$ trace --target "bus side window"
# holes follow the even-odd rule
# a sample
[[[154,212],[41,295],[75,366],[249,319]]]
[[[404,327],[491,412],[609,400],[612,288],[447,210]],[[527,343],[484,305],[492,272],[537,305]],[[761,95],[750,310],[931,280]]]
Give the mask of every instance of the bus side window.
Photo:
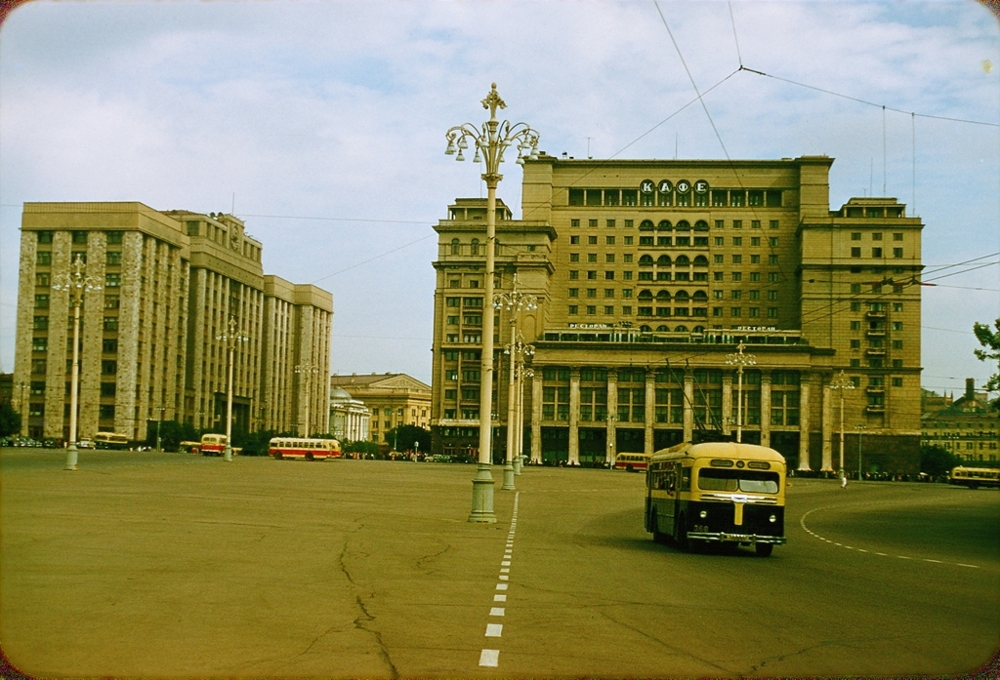
[[[679,471],[679,480],[678,487],[680,491],[690,491],[690,482],[691,468],[681,468]]]

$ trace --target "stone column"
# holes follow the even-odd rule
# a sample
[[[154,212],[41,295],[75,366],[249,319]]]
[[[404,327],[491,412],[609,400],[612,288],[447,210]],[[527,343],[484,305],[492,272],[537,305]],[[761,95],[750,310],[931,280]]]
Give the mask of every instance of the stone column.
[[[732,374],[728,372],[724,372],[722,376],[722,422],[723,434],[730,435],[732,431],[732,423],[734,422],[733,409],[733,381]]]
[[[768,447],[770,446],[771,395],[771,375],[770,371],[761,371],[760,419],[761,445]]]
[[[531,382],[532,396],[531,425],[531,446],[530,459],[533,464],[542,464],[542,441],[541,430],[543,389],[542,367],[536,368]]]
[[[832,392],[829,386],[829,381],[825,379],[822,388],[822,413],[821,417],[822,437],[822,471],[834,471],[832,460],[832,415],[833,411],[832,402]]]
[[[580,394],[580,371],[578,367],[572,367],[570,373],[570,389],[569,424],[568,464],[573,465],[579,465],[579,416]]]
[[[694,416],[693,408],[694,398],[694,385],[693,374],[690,369],[685,369],[683,386],[684,392],[684,406],[683,419],[684,441],[688,442],[692,441],[693,436]]]
[[[800,378],[800,390],[799,405],[800,419],[799,432],[800,436],[799,451],[799,461],[798,470],[808,471],[811,470],[809,457],[810,450],[809,446],[810,438],[810,389],[811,373],[803,373]]]
[[[616,369],[608,369],[607,396],[607,407],[608,411],[607,424],[607,440],[610,444],[606,446],[607,454],[607,463],[613,468],[617,453],[616,429],[617,417],[617,373]]]
[[[654,424],[655,402],[655,375],[653,370],[647,370],[645,377],[645,397],[644,420],[644,452],[651,455],[654,450]]]

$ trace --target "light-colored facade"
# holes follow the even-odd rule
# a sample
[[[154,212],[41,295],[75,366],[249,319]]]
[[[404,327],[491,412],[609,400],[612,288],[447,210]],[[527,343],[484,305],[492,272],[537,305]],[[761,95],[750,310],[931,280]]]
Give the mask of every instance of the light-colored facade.
[[[232,216],[179,211],[159,212],[137,202],[107,203],[25,203],[22,224],[15,379],[31,386],[22,406],[25,433],[38,437],[66,438],[68,434],[73,315],[68,294],[53,287],[78,258],[96,287],[85,293],[81,310],[79,437],[89,437],[98,431],[117,431],[135,439],[145,439],[148,421],[177,420],[201,429],[223,431],[226,411],[229,319],[236,319],[236,335],[247,339],[233,344],[233,414],[235,431],[259,430],[265,406],[272,400],[294,401],[295,393],[274,394],[262,379],[262,361],[273,346],[264,342],[267,301],[261,264],[261,243],[246,234],[243,222]],[[322,291],[313,302],[328,331],[307,341],[328,364],[332,297]],[[283,340],[294,347],[304,341],[298,327]],[[325,405],[325,384],[318,389]],[[325,422],[325,407],[316,411]]]
[[[347,391],[350,395],[364,404],[370,412],[370,438],[373,442],[395,444],[384,438],[389,431],[401,425],[412,425],[428,429],[430,425],[431,413],[431,387],[424,383],[405,374],[383,373],[385,374],[337,375],[330,376],[330,388],[340,388]]]
[[[864,425],[866,463],[874,468],[915,472],[918,464],[920,376],[920,219],[906,216],[904,206],[891,198],[855,198],[836,211],[829,207],[830,157],[816,156],[774,161],[581,161],[544,155],[524,165],[521,221],[498,201],[496,291],[510,292],[515,271],[519,291],[536,296],[539,309],[520,314],[519,330],[534,347],[533,372],[524,393],[526,447],[533,460],[602,465],[620,452],[648,451],[711,433],[734,435],[740,414],[742,439],[776,447],[800,470],[831,470],[839,467],[840,397],[844,396],[845,430]],[[485,199],[459,199],[435,228],[439,234],[432,378],[434,453],[474,452],[478,439],[479,353],[483,310],[493,309],[482,297],[485,244]],[[508,343],[508,312],[497,313],[494,413],[498,413],[494,452],[504,449],[508,373],[503,347]],[[741,341],[757,363],[744,371],[742,390],[734,365],[725,363]],[[853,388],[837,392],[830,385],[842,369]]]
[[[923,434],[921,443],[942,447],[970,464],[982,464],[996,467],[1000,461],[1000,412],[989,407],[987,393],[975,391],[974,379],[967,378],[965,395],[957,399],[928,392],[923,395]]]
[[[331,388],[330,399],[330,432],[336,438],[342,441],[370,441],[370,422],[371,414],[368,408],[361,400],[356,399],[342,387]]]

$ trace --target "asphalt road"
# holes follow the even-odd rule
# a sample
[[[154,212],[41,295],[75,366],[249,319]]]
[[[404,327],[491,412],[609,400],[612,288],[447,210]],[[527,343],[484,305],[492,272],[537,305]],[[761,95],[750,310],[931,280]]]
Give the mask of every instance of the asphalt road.
[[[1000,492],[915,483],[854,483],[842,491],[834,481],[794,480],[788,494],[787,545],[760,559],[752,551],[689,553],[654,543],[642,528],[643,476],[614,471],[526,468],[514,492],[500,491],[501,469],[494,468],[497,525],[468,524],[473,466],[381,461],[300,462],[238,457],[233,463],[184,454],[81,452],[79,471],[64,472],[62,451],[0,450],[0,645],[15,667],[34,676],[271,676],[396,677],[583,676],[622,677],[948,674],[972,672],[990,659],[1000,643]]]

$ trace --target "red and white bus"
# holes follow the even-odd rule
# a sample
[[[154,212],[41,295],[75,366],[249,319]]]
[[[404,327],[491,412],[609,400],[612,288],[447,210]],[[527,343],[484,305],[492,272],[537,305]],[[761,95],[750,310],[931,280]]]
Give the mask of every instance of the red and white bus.
[[[339,441],[331,439],[292,438],[284,437],[276,437],[269,440],[269,454],[276,459],[286,459],[319,460],[341,457],[342,453]]]
[[[629,472],[646,472],[650,458],[650,454],[640,453],[620,453],[616,458],[614,468],[620,470],[625,470]]]
[[[227,441],[227,437],[223,434],[207,433],[202,436],[200,448],[202,455],[207,456],[223,456]]]

